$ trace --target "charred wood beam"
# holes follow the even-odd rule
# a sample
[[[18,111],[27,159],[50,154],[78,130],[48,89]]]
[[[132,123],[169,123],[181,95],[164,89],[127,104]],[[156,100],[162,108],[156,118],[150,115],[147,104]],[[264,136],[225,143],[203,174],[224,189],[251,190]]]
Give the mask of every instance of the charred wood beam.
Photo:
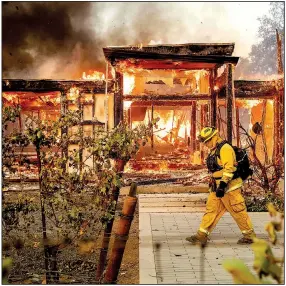
[[[154,105],[156,105],[156,102],[160,102],[167,101],[171,104],[171,102],[181,102],[205,100],[211,100],[211,97],[208,95],[195,96],[189,95],[152,95],[125,95],[122,100],[126,100],[134,102],[149,102],[154,101]],[[251,90],[243,90],[235,89],[235,97],[239,99],[273,99],[277,94],[277,90],[271,90],[265,91],[261,90],[256,92],[255,90],[249,91]],[[216,95],[217,99],[222,99],[226,98],[226,88],[224,87],[217,91]],[[217,113],[216,116],[217,118]]]
[[[255,99],[271,99],[277,96],[277,91],[280,90],[284,90],[284,83],[282,80],[270,81],[248,81],[241,80],[237,81],[234,81],[235,96],[236,98]],[[225,98],[226,94],[226,86],[221,86],[218,92],[218,97],[221,98]]]
[[[94,81],[72,80],[32,80],[10,79],[2,79],[2,91],[30,91],[35,92],[60,91],[64,91],[68,90],[73,87],[80,89],[82,93],[105,93],[105,81]],[[114,82],[109,80],[108,85],[108,92],[112,92]]]
[[[263,81],[255,80],[257,81],[245,80],[235,80],[234,83],[234,87],[237,89],[242,89],[249,90],[254,89],[259,91],[260,90],[268,90],[268,89],[272,90],[283,89],[284,87],[284,81],[283,79],[279,79],[277,80]]]
[[[104,123],[97,120],[84,120],[78,124],[82,126],[86,125],[99,126],[103,127],[104,125]]]
[[[168,106],[168,107],[172,106],[181,107],[188,106],[192,106],[192,102],[195,102],[195,100],[185,101],[187,100],[178,101],[180,100],[174,100],[170,101],[166,100],[164,101],[160,100],[158,101],[154,101],[153,104],[155,106]],[[151,107],[152,105],[152,101],[146,100],[148,101],[141,100],[143,101],[139,101],[139,100],[132,103],[132,107]]]
[[[252,93],[237,92],[235,89],[235,98],[238,99],[273,99],[275,96],[276,95],[271,92],[265,93],[260,93],[250,92]],[[218,97],[219,99],[223,99],[226,98],[226,94],[225,90],[223,90],[219,92],[219,96]]]
[[[234,97],[233,78],[233,68],[231,64],[228,64],[227,67],[227,72],[226,93],[227,113],[227,141],[230,143],[232,143],[232,129],[233,109]]]
[[[103,50],[107,53],[112,51],[116,52],[117,50],[124,51],[131,51],[129,50],[135,51],[152,53],[161,54],[169,54],[192,55],[218,55],[231,56],[234,50],[234,43],[208,43],[204,44],[190,43],[185,44],[164,45],[144,46],[138,46],[140,45],[132,46],[107,47]]]
[[[132,101],[145,100],[143,101],[152,100],[156,101],[159,100],[201,100],[209,100],[212,98],[207,94],[202,94],[182,95],[158,95],[154,94],[152,95],[124,95],[123,98],[125,100]]]
[[[141,185],[146,185],[159,184],[164,183],[179,182],[183,179],[186,179],[186,177],[181,177],[177,178],[166,178],[150,179],[145,179],[136,178],[132,179],[133,182],[140,186]]]
[[[62,105],[58,104],[54,106],[40,105],[42,106],[32,106],[25,104],[25,105],[20,103],[21,111],[36,111],[40,110],[43,111],[47,110],[54,111],[60,111],[61,107],[61,106]]]
[[[120,60],[133,59],[137,59],[146,60],[150,59],[163,60],[179,61],[188,62],[195,62],[214,63],[216,64],[231,63],[236,65],[240,57],[227,56],[217,55],[189,55],[167,54],[162,54],[149,52],[130,50],[118,49],[114,50],[109,48],[103,48],[106,59],[112,63],[114,63],[116,59]]]

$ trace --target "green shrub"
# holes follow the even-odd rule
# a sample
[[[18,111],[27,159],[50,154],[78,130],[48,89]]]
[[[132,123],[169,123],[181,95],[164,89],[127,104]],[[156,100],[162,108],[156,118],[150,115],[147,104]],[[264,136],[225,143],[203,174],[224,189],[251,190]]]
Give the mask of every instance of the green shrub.
[[[246,204],[248,212],[266,212],[268,211],[267,206],[269,203],[273,203],[277,210],[281,212],[284,212],[284,199],[279,197],[272,194],[268,194],[270,195],[266,195],[263,197],[258,197],[246,196],[245,199]]]

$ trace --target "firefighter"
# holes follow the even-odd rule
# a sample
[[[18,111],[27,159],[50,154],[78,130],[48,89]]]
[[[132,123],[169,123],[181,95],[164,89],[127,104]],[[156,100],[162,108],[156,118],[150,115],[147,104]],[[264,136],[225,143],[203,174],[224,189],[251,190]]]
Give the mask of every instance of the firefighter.
[[[196,234],[186,238],[186,240],[194,244],[199,243],[206,245],[209,235],[225,212],[228,211],[232,216],[236,222],[242,233],[242,237],[238,240],[237,244],[248,244],[252,243],[252,239],[255,235],[251,221],[247,212],[245,202],[241,192],[243,182],[241,178],[236,176],[234,178],[234,173],[236,170],[236,158],[234,150],[230,144],[226,143],[218,134],[218,130],[213,127],[206,127],[201,130],[198,140],[203,143],[210,151],[207,161],[207,165],[210,172],[212,173],[210,187],[209,191],[210,191],[206,206],[206,210],[199,228]],[[219,156],[215,151],[219,149]]]

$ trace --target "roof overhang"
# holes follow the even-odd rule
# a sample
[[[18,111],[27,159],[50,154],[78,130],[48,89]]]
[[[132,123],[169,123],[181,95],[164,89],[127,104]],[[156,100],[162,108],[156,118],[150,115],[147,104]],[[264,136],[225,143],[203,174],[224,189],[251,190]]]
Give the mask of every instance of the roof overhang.
[[[106,85],[105,81],[91,80],[38,80],[8,79],[2,79],[2,92],[13,91],[21,91],[28,92],[26,91],[37,92],[62,91],[67,91],[73,87],[79,88],[82,92],[101,93],[105,93],[105,85]],[[113,81],[108,81],[108,91],[112,90]]]
[[[235,43],[186,43],[184,44],[167,44],[151,45],[143,46],[142,44],[138,45],[120,46],[108,46],[107,48],[114,50],[134,51],[161,54],[189,55],[217,55],[232,56],[234,49]]]
[[[218,55],[191,55],[169,54],[164,54],[133,50],[128,50],[116,48],[103,48],[104,54],[106,59],[114,66],[119,62],[123,61],[127,61],[130,66],[139,67],[150,69],[154,68],[159,69],[175,68],[184,69],[207,69],[212,68],[217,65],[222,65],[228,63],[236,65],[238,63],[239,57],[228,56]]]

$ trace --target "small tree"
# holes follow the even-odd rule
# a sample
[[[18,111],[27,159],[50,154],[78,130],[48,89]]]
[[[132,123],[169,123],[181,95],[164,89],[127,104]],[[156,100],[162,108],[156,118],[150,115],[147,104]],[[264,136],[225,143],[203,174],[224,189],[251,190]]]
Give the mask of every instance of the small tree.
[[[114,203],[110,192],[115,186],[120,188],[121,182],[120,178],[111,166],[110,159],[105,157],[104,153],[97,157],[93,166],[86,164],[93,154],[94,140],[89,137],[84,138],[80,127],[77,132],[65,134],[61,132],[64,128],[73,128],[80,125],[80,111],[69,111],[56,121],[43,121],[30,117],[31,122],[26,131],[18,134],[26,147],[30,143],[36,148],[39,185],[39,201],[41,213],[42,242],[43,242],[46,277],[46,283],[59,283],[59,272],[57,262],[57,255],[63,248],[76,243],[83,249],[90,237],[98,237],[102,227],[110,218],[109,212],[113,209]],[[6,150],[13,150],[15,134],[6,136],[7,146]],[[75,148],[65,153],[66,148],[70,142],[80,143],[80,148]],[[90,153],[81,161],[81,156],[83,149]],[[12,152],[8,152],[6,157],[19,158]],[[9,162],[8,167],[12,168],[13,164]]]

